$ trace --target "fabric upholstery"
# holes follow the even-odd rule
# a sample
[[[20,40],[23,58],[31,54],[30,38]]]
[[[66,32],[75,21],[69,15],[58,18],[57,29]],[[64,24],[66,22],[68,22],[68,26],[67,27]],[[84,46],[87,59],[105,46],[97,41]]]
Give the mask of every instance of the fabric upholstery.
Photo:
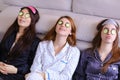
[[[3,0],[4,2],[5,3],[9,5],[16,6],[30,6],[30,5],[41,8],[52,9],[62,10],[66,10],[70,11],[71,9],[71,4],[72,0],[48,0],[50,1],[46,0]]]
[[[72,8],[73,12],[85,14],[89,15],[93,15],[105,17],[111,17],[109,18],[113,17],[112,18],[120,19],[120,4],[119,6],[120,0],[73,0],[73,3]]]

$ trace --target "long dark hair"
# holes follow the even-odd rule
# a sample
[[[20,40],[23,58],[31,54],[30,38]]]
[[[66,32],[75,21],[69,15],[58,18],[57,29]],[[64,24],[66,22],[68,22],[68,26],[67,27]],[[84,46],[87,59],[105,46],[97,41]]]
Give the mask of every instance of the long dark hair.
[[[71,31],[71,35],[69,35],[67,39],[68,43],[72,46],[75,46],[76,44],[76,28],[75,24],[73,20],[70,16],[61,16],[57,21],[56,23],[52,28],[46,35],[43,40],[53,40],[54,42],[56,35],[56,31],[55,31],[57,23],[59,23],[57,22],[63,18],[65,18],[69,20],[70,21],[72,30]]]
[[[31,44],[36,35],[35,26],[39,19],[39,14],[36,8],[32,7],[36,10],[36,13],[33,13],[31,9],[28,7],[22,7],[20,11],[24,9],[27,9],[29,12],[31,20],[31,25],[30,23],[29,27],[27,27],[24,31],[24,33],[19,39],[15,45],[9,53],[9,57],[7,58],[11,58],[9,59],[15,58],[21,53],[29,47],[30,47]],[[18,18],[16,18],[16,20],[14,22],[8,29],[3,37],[2,41],[0,42],[3,43],[2,46],[6,45],[5,44],[4,40],[5,42],[7,38],[11,35],[18,32],[19,31]]]
[[[117,29],[117,35],[115,40],[113,44],[112,51],[111,49],[112,55],[112,56],[110,60],[104,64],[103,69],[102,67],[102,72],[106,72],[107,69],[109,65],[115,62],[120,61],[120,49],[118,45],[119,40],[118,35],[119,28],[119,24],[115,21],[116,25],[117,23],[116,29],[117,27],[116,31]],[[104,26],[102,24],[109,19],[104,19],[106,20],[101,21],[97,26],[98,33],[97,34],[95,37],[92,42],[93,47],[93,51],[95,48],[99,48],[101,45],[101,41],[102,41],[101,37],[101,33]]]

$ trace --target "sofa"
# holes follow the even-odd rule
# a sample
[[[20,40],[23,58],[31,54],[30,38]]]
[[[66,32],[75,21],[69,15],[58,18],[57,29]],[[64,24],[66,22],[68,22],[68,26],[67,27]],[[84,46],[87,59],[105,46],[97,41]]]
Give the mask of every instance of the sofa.
[[[31,6],[29,5],[35,6],[38,10],[40,14],[40,19],[37,24],[36,27],[37,35],[41,38],[43,38],[47,31],[55,24],[57,19],[62,16],[66,15],[71,16],[74,20],[77,27],[77,35],[76,33],[77,41],[77,47],[81,50],[91,47],[91,42],[95,35],[97,31],[96,29],[96,25],[102,20],[108,18],[112,18],[119,22],[120,25],[120,4],[119,6],[120,0],[1,0],[2,2],[2,9],[0,13],[0,40],[1,40],[4,34],[7,29],[14,21],[17,16],[18,12],[19,11],[21,7],[26,6]],[[120,45],[120,42],[119,43]]]

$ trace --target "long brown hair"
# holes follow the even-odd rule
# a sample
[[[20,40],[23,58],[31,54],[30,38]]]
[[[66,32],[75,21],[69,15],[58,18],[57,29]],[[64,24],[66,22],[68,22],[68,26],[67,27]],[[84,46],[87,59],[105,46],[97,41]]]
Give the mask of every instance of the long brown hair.
[[[76,44],[76,28],[75,24],[73,20],[70,16],[63,16],[59,18],[56,23],[52,28],[46,35],[43,40],[53,40],[54,42],[56,35],[56,31],[55,31],[57,23],[59,23],[57,22],[63,18],[65,18],[69,20],[71,24],[72,30],[71,31],[71,35],[69,35],[67,39],[68,43],[72,46],[75,46]]]
[[[11,58],[15,58],[21,53],[29,47],[30,47],[31,44],[36,35],[35,26],[39,19],[39,14],[36,8],[33,7],[36,11],[35,15],[31,10],[30,8],[26,7],[22,7],[20,11],[24,9],[27,9],[29,12],[31,20],[31,25],[30,23],[29,27],[27,27],[24,31],[24,33],[17,42],[10,52],[8,58],[13,59]],[[7,41],[5,40],[13,34],[16,34],[19,30],[18,19],[17,17],[13,24],[9,27],[4,36],[1,42],[3,47],[4,47],[5,43],[4,41]]]
[[[120,50],[118,46],[119,39],[118,35],[119,27],[118,23],[115,21],[117,25],[116,27],[117,29],[116,28],[117,32],[117,35],[115,40],[113,44],[112,51],[111,49],[112,56],[110,60],[104,64],[103,69],[102,67],[102,72],[106,72],[107,69],[109,65],[115,62],[120,61]],[[101,33],[104,26],[102,24],[109,19],[104,19],[106,20],[101,21],[97,26],[98,33],[97,34],[93,40],[92,43],[93,47],[93,51],[95,48],[99,48],[101,45],[101,41],[102,41],[101,37]]]

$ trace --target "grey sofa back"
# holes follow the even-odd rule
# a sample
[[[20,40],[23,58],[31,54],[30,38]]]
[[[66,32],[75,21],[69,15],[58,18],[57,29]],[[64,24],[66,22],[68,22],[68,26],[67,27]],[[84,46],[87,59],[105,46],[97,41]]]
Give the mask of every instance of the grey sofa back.
[[[48,0],[50,1],[44,0],[28,0],[30,1],[24,0],[3,0],[5,4],[6,4],[10,7],[8,7],[0,13],[0,25],[1,27],[0,32],[0,37],[2,37],[1,35],[3,35],[6,30],[12,23],[15,19],[20,8],[21,7],[31,5],[36,6],[40,14],[40,19],[36,26],[36,28],[38,36],[43,37],[46,32],[55,24],[57,19],[61,16],[66,15],[71,16],[74,20],[77,27],[77,45],[80,50],[85,49],[91,47],[91,42],[95,35],[97,31],[96,29],[96,25],[102,20],[106,18],[112,18],[119,22],[120,24],[120,15],[119,17],[120,12],[119,7],[120,9],[120,4],[119,6],[120,0]]]
[[[102,17],[106,17],[120,19],[120,4],[119,6],[120,0],[73,0],[73,3],[72,8],[73,12],[78,13],[89,15],[98,16]]]

